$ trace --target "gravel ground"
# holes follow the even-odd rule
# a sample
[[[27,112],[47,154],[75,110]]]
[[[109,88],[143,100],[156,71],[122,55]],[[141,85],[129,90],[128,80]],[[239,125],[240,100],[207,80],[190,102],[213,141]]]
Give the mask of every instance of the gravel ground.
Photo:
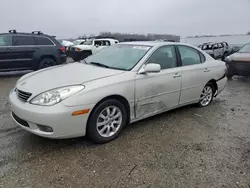
[[[105,145],[95,145],[84,138],[61,140],[50,140],[33,135],[21,129],[11,122],[9,105],[7,101],[9,92],[21,74],[1,75],[0,81],[0,187],[7,188],[23,188],[34,187],[38,188],[51,187],[85,187],[89,188],[96,187],[114,188],[133,187],[177,187],[203,187],[235,187],[250,188],[250,85],[250,81],[240,78],[229,81],[225,90],[211,105],[205,108],[199,108],[191,106],[185,107],[135,123],[126,127],[118,139]]]

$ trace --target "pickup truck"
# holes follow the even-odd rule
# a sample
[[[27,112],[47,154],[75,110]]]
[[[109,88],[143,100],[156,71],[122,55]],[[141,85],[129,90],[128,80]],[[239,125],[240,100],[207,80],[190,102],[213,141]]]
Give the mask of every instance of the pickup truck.
[[[109,46],[114,44],[119,43],[119,41],[114,39],[105,38],[103,39],[98,39],[88,40],[86,41],[82,44],[73,46],[70,50],[71,50],[71,54],[74,61],[79,61],[86,58],[87,57]]]

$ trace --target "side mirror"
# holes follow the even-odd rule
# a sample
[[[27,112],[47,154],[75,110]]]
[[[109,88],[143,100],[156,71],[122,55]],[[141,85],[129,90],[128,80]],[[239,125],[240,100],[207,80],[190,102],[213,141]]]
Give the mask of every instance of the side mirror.
[[[161,68],[162,67],[158,64],[152,63],[148,63],[150,64],[146,64],[143,68],[140,69],[138,73],[140,74],[151,73],[156,73],[160,72]]]
[[[98,48],[100,46],[96,44],[95,47]]]

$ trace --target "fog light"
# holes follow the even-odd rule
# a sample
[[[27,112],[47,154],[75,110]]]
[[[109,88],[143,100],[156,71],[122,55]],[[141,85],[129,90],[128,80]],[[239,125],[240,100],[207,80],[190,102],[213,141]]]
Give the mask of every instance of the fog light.
[[[40,131],[47,132],[53,132],[53,129],[51,127],[43,125],[37,125]]]

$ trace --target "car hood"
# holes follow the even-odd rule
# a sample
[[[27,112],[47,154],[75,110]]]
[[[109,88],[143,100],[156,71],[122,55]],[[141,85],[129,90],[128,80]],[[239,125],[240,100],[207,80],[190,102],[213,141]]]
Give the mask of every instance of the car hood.
[[[229,57],[231,61],[243,61],[250,62],[250,53],[235,53],[229,56]]]
[[[69,64],[53,67],[30,73],[24,76],[18,80],[16,87],[20,90],[34,94],[38,94],[48,90],[65,86],[72,85],[83,84],[94,80],[112,76],[123,73],[124,71],[105,68],[89,65],[82,63],[73,63]]]
[[[76,45],[73,47],[77,48],[84,49],[89,49],[93,46],[91,45]]]

